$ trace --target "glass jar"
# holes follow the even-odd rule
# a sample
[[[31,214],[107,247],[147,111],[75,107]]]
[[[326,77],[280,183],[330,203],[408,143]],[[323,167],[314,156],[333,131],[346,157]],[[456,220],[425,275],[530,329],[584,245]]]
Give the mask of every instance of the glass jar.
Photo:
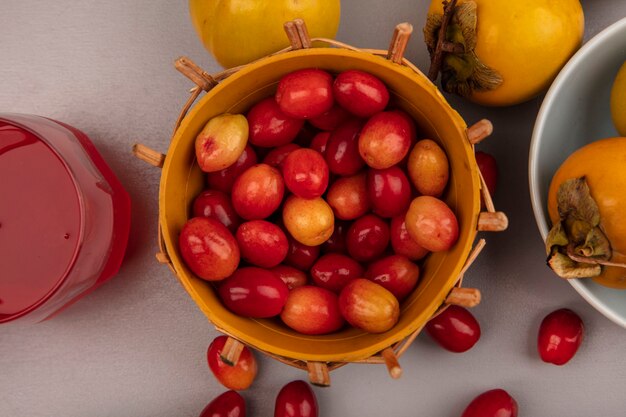
[[[0,323],[15,322],[37,322],[49,318],[111,278],[119,269],[127,245],[130,223],[130,198],[114,174],[85,134],[66,124],[39,116],[16,114],[0,114]]]

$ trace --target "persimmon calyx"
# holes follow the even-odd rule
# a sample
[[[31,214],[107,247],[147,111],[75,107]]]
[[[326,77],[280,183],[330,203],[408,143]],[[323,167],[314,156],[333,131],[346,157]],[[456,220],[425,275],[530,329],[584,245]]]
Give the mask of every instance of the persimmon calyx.
[[[425,40],[431,59],[431,71],[434,75],[433,83],[436,79],[438,72],[441,72],[443,91],[457,94],[465,97],[469,96],[475,91],[487,91],[496,89],[502,84],[503,78],[496,70],[484,64],[475,53],[476,44],[477,6],[475,2],[469,1],[451,8],[445,7],[448,2],[444,2],[444,14],[429,14],[423,31]],[[445,21],[445,38],[444,42],[438,42],[442,26]]]
[[[612,254],[610,242],[600,226],[600,213],[597,205],[591,194],[585,177],[566,180],[560,185],[557,194],[557,205],[559,217],[559,221],[553,225],[546,239],[546,250],[548,257],[547,263],[559,276],[566,279],[595,277],[601,274],[603,265],[626,266],[613,263],[609,261]]]

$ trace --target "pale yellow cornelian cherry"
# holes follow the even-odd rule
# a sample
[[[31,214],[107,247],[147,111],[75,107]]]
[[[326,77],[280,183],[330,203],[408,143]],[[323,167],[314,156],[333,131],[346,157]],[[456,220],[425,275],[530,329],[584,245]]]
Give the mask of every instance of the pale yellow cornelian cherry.
[[[249,129],[247,120],[244,115],[223,114],[210,119],[196,138],[195,144],[196,158],[201,169],[206,172],[213,172],[221,170],[230,166],[236,162],[243,152],[247,143]]]

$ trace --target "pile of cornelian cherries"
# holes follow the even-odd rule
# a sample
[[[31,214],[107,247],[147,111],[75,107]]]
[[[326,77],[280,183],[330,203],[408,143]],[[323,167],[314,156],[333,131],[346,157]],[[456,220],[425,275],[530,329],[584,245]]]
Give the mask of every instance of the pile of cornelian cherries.
[[[275,94],[256,103],[244,114],[221,114],[210,119],[195,139],[196,162],[207,175],[207,189],[198,195],[193,203],[193,216],[181,230],[179,244],[181,255],[192,272],[202,279],[215,282],[220,299],[229,310],[244,317],[265,318],[279,316],[288,327],[302,334],[315,335],[336,332],[347,323],[367,332],[380,333],[391,329],[399,319],[399,303],[412,292],[419,280],[420,268],[416,263],[430,252],[449,250],[457,241],[459,228],[455,214],[440,197],[448,184],[449,164],[446,154],[436,141],[418,138],[414,121],[407,113],[389,105],[389,91],[380,79],[363,71],[349,70],[335,76],[321,69],[308,68],[289,73],[280,79]]]

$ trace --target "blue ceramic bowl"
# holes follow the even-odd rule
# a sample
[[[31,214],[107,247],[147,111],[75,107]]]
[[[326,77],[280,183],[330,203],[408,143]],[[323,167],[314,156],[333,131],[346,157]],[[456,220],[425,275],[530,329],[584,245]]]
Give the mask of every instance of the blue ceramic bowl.
[[[545,239],[551,225],[547,209],[547,199],[550,182],[557,169],[569,155],[579,148],[591,142],[608,137],[619,136],[611,120],[610,107],[610,91],[618,70],[626,60],[626,17],[607,28],[586,43],[570,60],[561,71],[546,95],[537,118],[532,137],[529,158],[529,181],[533,210],[541,235]],[[593,306],[612,321],[626,328],[626,290],[619,290],[603,287],[590,280],[569,280],[571,284],[578,293]]]

